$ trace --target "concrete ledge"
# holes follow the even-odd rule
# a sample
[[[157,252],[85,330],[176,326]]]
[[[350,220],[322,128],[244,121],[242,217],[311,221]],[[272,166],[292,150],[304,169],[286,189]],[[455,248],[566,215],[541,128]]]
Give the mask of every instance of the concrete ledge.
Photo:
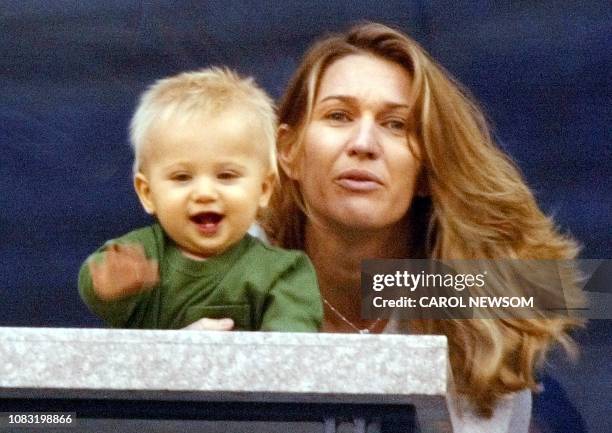
[[[445,337],[435,336],[229,332],[88,329],[60,328],[0,328],[0,398],[76,398],[156,400],[227,401],[312,403],[389,404],[412,405],[423,413],[435,413],[434,419],[447,418],[445,397],[447,389],[447,345]]]

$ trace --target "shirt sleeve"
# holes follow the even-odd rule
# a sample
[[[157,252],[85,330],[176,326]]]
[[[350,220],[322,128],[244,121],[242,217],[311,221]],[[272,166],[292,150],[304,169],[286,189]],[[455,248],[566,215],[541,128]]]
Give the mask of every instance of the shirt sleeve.
[[[304,253],[295,253],[296,259],[275,281],[271,289],[268,293],[260,329],[262,331],[303,332],[317,332],[322,324],[323,314],[322,304],[315,271],[310,261]]]

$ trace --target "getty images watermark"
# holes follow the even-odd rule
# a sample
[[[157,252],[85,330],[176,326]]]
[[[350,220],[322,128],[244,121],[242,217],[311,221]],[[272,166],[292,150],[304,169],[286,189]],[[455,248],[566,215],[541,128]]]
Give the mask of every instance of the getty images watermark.
[[[362,318],[369,319],[394,317],[400,319],[539,318],[564,316],[590,318],[612,318],[612,291],[610,287],[612,269],[610,260],[582,260],[578,261],[538,260],[367,260],[362,263],[361,287],[362,291]]]

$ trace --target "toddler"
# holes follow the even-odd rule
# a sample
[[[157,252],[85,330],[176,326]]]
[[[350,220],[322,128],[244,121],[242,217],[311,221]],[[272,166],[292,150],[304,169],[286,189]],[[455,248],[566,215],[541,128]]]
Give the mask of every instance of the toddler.
[[[158,222],[110,241],[89,257],[79,272],[79,292],[88,307],[113,327],[172,329],[183,328],[202,318],[231,318],[237,330],[294,331],[317,331],[322,321],[322,306],[314,270],[308,258],[301,252],[280,249],[265,244],[247,233],[259,210],[267,205],[277,178],[275,149],[276,119],[271,99],[249,79],[244,79],[229,70],[214,68],[184,73],[157,82],[144,93],[131,122],[130,135],[135,155],[134,186],[142,207]]]

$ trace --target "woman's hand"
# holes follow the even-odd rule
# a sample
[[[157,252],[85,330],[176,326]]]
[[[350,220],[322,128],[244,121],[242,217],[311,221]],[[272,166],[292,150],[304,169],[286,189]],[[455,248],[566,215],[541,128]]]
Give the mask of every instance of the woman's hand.
[[[202,318],[182,329],[189,330],[194,330],[217,331],[228,331],[232,330],[234,326],[234,321],[230,318],[214,319],[206,318]]]

